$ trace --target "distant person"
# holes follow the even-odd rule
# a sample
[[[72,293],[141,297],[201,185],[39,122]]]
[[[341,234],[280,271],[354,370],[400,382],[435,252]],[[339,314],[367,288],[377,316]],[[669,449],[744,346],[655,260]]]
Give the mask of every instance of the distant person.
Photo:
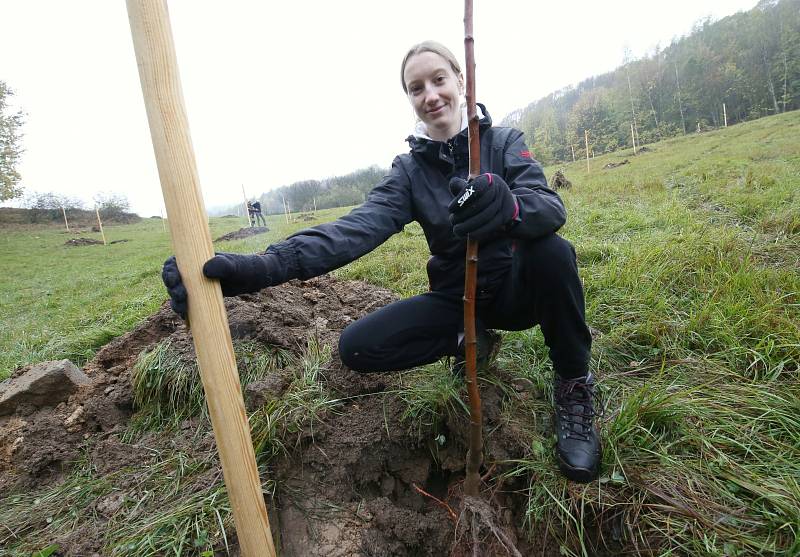
[[[253,210],[254,222],[257,218],[259,222],[260,221],[262,226],[266,227],[265,220],[262,214],[261,203],[257,200],[252,203],[252,208]]]
[[[466,236],[480,241],[476,303],[479,366],[484,366],[499,348],[499,337],[492,329],[520,331],[540,324],[555,372],[554,389],[556,452],[562,473],[574,481],[589,482],[598,476],[602,448],[595,424],[595,379],[589,371],[591,336],[584,317],[584,297],[573,246],[555,233],[566,221],[565,207],[557,193],[548,187],[541,165],[533,159],[520,130],[494,126],[485,106],[479,104],[481,155],[481,174],[468,182],[468,138],[463,76],[458,62],[448,48],[430,40],[411,47],[401,65],[402,87],[419,120],[407,140],[411,151],[395,157],[391,171],[374,187],[365,203],[337,220],[300,231],[254,255],[219,254],[206,262],[202,270],[207,277],[219,279],[225,296],[254,292],[295,278],[308,279],[336,269],[367,254],[414,220],[422,226],[432,257],[426,262],[431,291],[389,304],[348,325],[341,333],[338,350],[343,364],[361,373],[401,370],[433,362],[445,356],[455,356],[454,373],[464,373],[463,301]],[[165,262],[162,276],[175,312],[186,315],[186,294],[173,256]]]

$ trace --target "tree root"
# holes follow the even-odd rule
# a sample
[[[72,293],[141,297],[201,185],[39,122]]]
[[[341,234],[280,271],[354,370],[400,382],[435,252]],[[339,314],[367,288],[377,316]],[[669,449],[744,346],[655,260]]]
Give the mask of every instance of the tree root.
[[[495,512],[487,501],[479,497],[464,496],[462,508],[456,527],[456,548],[468,547],[472,557],[495,556],[505,554],[514,557],[522,557],[513,540],[500,525]]]

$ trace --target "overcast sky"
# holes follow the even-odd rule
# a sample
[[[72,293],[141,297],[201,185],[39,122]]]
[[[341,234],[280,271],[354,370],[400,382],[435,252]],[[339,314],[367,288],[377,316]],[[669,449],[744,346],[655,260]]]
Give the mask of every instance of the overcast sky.
[[[399,65],[409,45],[431,38],[446,44],[463,61],[463,0],[332,1],[174,0],[169,5],[183,88],[206,207],[237,203],[241,198],[241,183],[250,196],[296,181],[340,175],[374,164],[387,168],[396,154],[408,150],[404,140],[413,127],[414,115],[401,89]],[[142,216],[158,215],[163,206],[125,7],[123,0],[1,0],[0,5],[0,76],[16,93],[13,104],[27,113],[23,141],[25,151],[19,169],[25,190],[52,191],[90,201],[97,192],[123,192]],[[548,93],[620,66],[626,46],[636,58],[689,32],[697,20],[709,16],[715,19],[754,7],[758,0],[587,1],[475,0],[476,98],[486,105],[495,121]]]

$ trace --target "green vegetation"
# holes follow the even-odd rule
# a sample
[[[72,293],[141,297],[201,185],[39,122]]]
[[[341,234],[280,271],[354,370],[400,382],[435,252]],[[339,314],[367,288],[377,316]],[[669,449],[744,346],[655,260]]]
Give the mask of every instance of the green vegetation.
[[[634,127],[637,145],[644,145],[673,136],[707,130],[800,108],[800,0],[762,0],[753,8],[713,22],[708,19],[698,22],[690,35],[673,40],[666,48],[656,47],[652,53],[637,60],[631,60],[627,52],[623,65],[612,71],[554,92],[507,117],[502,124],[522,128],[533,145],[537,159],[545,162],[565,161],[584,156],[584,130],[588,130],[591,151],[598,155],[632,145],[631,134]]]
[[[530,436],[527,455],[500,465],[504,475],[522,482],[529,502],[526,523],[532,535],[558,541],[563,555],[591,556],[601,534],[611,546],[621,541],[633,554],[712,556],[778,555],[787,557],[800,554],[800,146],[800,112],[792,112],[713,132],[661,142],[635,157],[628,151],[594,158],[588,174],[585,161],[561,167],[574,186],[562,192],[570,217],[562,233],[575,244],[587,295],[587,320],[596,332],[592,365],[604,389],[604,464],[601,480],[585,486],[567,483],[556,471],[549,424],[552,371],[539,330],[507,334],[498,361],[499,375],[529,379],[534,397],[508,390],[502,416]],[[2,374],[30,361],[69,356],[80,364],[105,342],[133,326],[166,300],[157,275],[169,248],[158,220],[108,229],[109,239],[130,238],[132,242],[110,246],[64,247],[65,235],[51,228],[7,233],[0,240],[3,251],[0,291]],[[124,502],[148,510],[113,528],[110,545],[118,555],[186,554],[191,546],[199,553],[219,546],[231,518],[217,481],[179,492],[175,485],[195,485],[213,465],[213,458],[188,460],[176,451],[154,456],[142,482],[142,500]],[[237,354],[246,369],[291,371],[289,395],[251,416],[262,465],[284,450],[285,437],[305,427],[335,405],[317,380],[328,356],[311,342],[302,362],[250,343],[237,346]],[[168,356],[170,345],[163,344],[139,360],[136,398],[146,410],[130,427],[133,438],[169,423],[159,410],[203,420],[196,393],[196,371]],[[53,538],[46,534],[79,523],[91,500],[106,496],[111,484],[86,466],[78,466],[74,476],[54,493],[36,494],[39,515],[53,518],[34,533],[21,517],[24,495],[0,511],[0,521],[19,536],[36,536],[43,551]],[[337,271],[339,277],[364,279],[408,295],[426,290],[426,247],[419,226],[412,225],[370,255]],[[407,402],[406,420],[420,435],[436,437],[437,414],[464,412],[462,387],[434,365],[403,375],[397,395]],[[271,233],[217,247],[242,252],[255,251],[312,221],[288,223],[270,216]],[[213,237],[240,226],[241,220],[211,219]],[[318,221],[333,219],[346,210],[318,212]],[[602,168],[625,157],[632,162],[613,169]],[[162,492],[187,499],[152,500]],[[497,383],[499,378],[489,374],[482,380]]]

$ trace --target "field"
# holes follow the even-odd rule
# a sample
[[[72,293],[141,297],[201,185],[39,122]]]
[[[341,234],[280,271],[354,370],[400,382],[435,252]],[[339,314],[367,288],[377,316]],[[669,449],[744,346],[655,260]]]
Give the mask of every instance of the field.
[[[604,459],[600,480],[586,486],[568,483],[556,473],[550,417],[551,371],[540,332],[506,333],[498,360],[482,378],[487,418],[487,496],[505,510],[504,519],[525,555],[725,555],[800,555],[800,135],[800,111],[720,130],[652,144],[645,153],[620,152],[586,161],[545,169],[549,177],[560,167],[574,186],[561,192],[570,216],[562,234],[576,246],[594,338],[592,368],[602,383]],[[107,240],[129,240],[111,245],[64,246],[71,236],[56,228],[7,227],[0,236],[0,380],[30,362],[67,358],[104,378],[103,389],[127,393],[116,418],[106,424],[100,417],[68,435],[70,446],[44,425],[51,414],[93,405],[89,399],[0,420],[0,555],[238,555],[228,503],[222,485],[186,331],[165,308],[159,267],[172,250],[159,218],[135,224],[106,228]],[[246,330],[235,343],[245,386],[281,377],[281,386],[258,389],[263,405],[248,407],[264,484],[286,555],[441,555],[459,532],[444,507],[460,477],[466,415],[464,386],[449,375],[444,363],[401,373],[362,377],[342,369],[334,350],[337,331],[350,320],[391,299],[425,291],[427,251],[420,227],[412,225],[371,254],[319,280],[291,284],[228,302],[231,324]],[[339,208],[288,223],[278,216],[267,217],[268,233],[214,246],[219,251],[254,252],[300,228],[347,213]],[[243,226],[243,219],[213,218],[212,239]],[[25,444],[36,445],[40,466],[22,466]],[[414,484],[445,502],[441,505],[414,489]]]

